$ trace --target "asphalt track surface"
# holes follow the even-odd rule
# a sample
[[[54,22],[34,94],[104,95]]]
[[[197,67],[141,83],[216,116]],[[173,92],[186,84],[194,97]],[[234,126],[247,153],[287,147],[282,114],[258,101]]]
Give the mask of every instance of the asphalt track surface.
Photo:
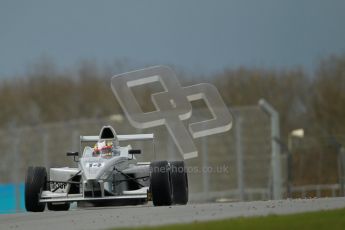
[[[345,198],[324,198],[320,199],[308,199],[265,201],[242,202],[220,203],[189,204],[184,206],[153,207],[151,203],[146,205],[99,208],[78,209],[60,212],[47,211],[40,213],[21,213],[0,215],[0,230],[11,229],[39,230],[54,229],[107,229],[115,227],[154,226],[159,225],[181,223],[187,223],[197,221],[203,221],[237,217],[244,216],[262,216],[272,214],[286,214],[322,210],[336,209],[345,207]]]

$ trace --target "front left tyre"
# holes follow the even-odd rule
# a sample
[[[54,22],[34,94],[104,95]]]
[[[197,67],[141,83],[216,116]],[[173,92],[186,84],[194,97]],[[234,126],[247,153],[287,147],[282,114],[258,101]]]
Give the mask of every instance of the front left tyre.
[[[171,205],[173,201],[172,198],[172,189],[170,171],[169,163],[166,161],[155,161],[150,164],[150,188],[152,195],[153,206],[167,206]]]
[[[43,212],[45,208],[45,203],[40,203],[39,201],[41,194],[43,190],[46,190],[47,184],[47,172],[45,167],[29,167],[26,174],[25,185],[25,207],[27,211],[32,212]]]

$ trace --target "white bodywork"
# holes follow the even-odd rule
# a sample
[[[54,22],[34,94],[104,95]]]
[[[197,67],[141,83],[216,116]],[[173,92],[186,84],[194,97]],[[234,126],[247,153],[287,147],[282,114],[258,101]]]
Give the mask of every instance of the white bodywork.
[[[80,136],[80,143],[87,142],[112,141],[113,145],[112,150],[112,155],[109,157],[93,156],[93,149],[89,145],[84,148],[83,153],[78,162],[78,168],[70,168],[66,167],[60,168],[51,168],[49,177],[50,189],[41,192],[40,202],[50,202],[55,203],[62,202],[85,201],[141,199],[147,199],[148,195],[149,166],[150,162],[138,162],[133,154],[129,154],[131,147],[130,145],[122,147],[118,143],[122,141],[141,140],[154,140],[154,134],[117,135],[112,127],[106,126],[102,128],[99,136]],[[133,189],[133,184],[130,187],[130,183],[134,183],[138,188]]]

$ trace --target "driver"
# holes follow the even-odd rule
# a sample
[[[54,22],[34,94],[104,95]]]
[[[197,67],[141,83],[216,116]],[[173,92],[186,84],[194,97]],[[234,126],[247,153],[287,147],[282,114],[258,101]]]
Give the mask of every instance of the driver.
[[[100,156],[105,158],[109,158],[112,157],[113,147],[113,143],[111,142],[101,141],[97,143],[96,143],[94,147],[93,156],[96,157]]]

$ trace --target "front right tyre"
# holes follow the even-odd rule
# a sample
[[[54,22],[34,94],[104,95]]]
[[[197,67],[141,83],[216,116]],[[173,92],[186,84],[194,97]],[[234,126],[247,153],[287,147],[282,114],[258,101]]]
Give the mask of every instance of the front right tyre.
[[[27,211],[32,212],[43,212],[45,208],[46,204],[44,203],[40,203],[39,201],[41,194],[43,190],[46,190],[47,184],[47,172],[45,167],[29,167],[26,174],[25,185],[25,207]]]

